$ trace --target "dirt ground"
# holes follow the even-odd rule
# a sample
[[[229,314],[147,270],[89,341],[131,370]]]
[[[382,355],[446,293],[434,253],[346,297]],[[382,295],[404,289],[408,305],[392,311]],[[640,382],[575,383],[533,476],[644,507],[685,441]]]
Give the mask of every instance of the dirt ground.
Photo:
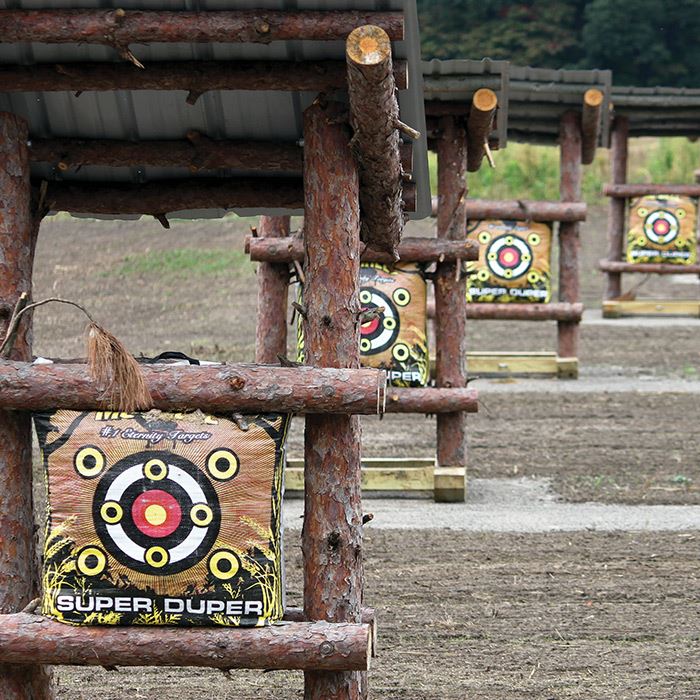
[[[448,531],[379,531],[366,528],[367,603],[379,610],[380,654],[371,672],[372,697],[413,700],[615,698],[620,699],[700,699],[700,595],[697,532],[657,534],[609,534],[477,535]],[[535,392],[491,392],[484,383],[479,413],[469,417],[470,475],[491,478],[548,477],[559,495],[566,500],[666,504],[700,504],[700,466],[696,392],[661,393],[655,389],[654,379],[671,378],[690,384],[700,381],[698,327],[645,328],[641,326],[583,325],[580,354],[582,387],[588,378],[625,377],[632,381],[629,391],[559,391],[557,382]],[[62,218],[44,222],[37,254],[34,298],[60,296],[82,302],[134,352],[149,355],[173,348],[204,358],[249,361],[253,356],[256,292],[254,270],[241,251],[250,221],[174,222],[168,232],[155,222],[93,222]],[[170,697],[186,700],[208,696],[245,699],[301,698],[301,674],[237,672],[229,680],[219,672],[188,669],[118,671],[62,669],[58,674],[61,700],[113,700]],[[365,420],[364,452],[369,455],[433,455],[434,421],[418,415]],[[469,324],[469,346],[479,350],[554,350],[555,324],[481,322]],[[71,357],[84,355],[84,320],[74,309],[48,306],[36,312],[35,350],[39,355]],[[582,294],[588,307],[600,306],[602,279],[595,266],[605,250],[605,210],[596,208],[582,231]],[[639,296],[698,297],[698,282],[676,278],[646,281]],[[288,532],[288,586],[290,602],[300,598],[300,561],[297,532]],[[300,419],[290,439],[290,452],[300,452]],[[429,232],[431,223],[412,225],[411,235]]]

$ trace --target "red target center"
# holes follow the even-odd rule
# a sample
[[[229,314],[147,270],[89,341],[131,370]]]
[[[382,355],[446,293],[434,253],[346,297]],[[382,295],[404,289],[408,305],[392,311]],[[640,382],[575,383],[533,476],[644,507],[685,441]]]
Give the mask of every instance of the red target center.
[[[501,266],[505,268],[514,268],[520,263],[520,253],[515,247],[503,247],[498,254],[498,260]]]
[[[179,527],[182,517],[182,513],[179,503],[171,494],[159,489],[152,489],[141,494],[135,499],[132,508],[132,518],[135,525],[142,533],[150,537],[161,538],[171,534]]]
[[[380,322],[380,318],[375,318],[361,325],[361,335],[368,335],[372,334],[376,331],[378,327]]]
[[[670,228],[670,224],[667,220],[663,219],[657,219],[653,225],[654,232],[658,235],[663,236],[669,232]]]

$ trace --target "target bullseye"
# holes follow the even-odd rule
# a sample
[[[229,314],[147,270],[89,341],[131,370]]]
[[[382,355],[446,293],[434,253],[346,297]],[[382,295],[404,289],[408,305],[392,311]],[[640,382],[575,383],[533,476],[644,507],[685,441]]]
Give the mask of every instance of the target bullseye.
[[[663,245],[670,243],[676,238],[680,230],[678,218],[672,213],[663,209],[659,209],[651,212],[646,218],[643,225],[643,231],[647,238],[653,243]]]
[[[528,272],[532,263],[533,255],[528,242],[514,235],[504,235],[493,240],[486,252],[486,260],[489,270],[496,276],[510,280],[520,277]]]
[[[134,501],[131,512],[133,521],[138,530],[149,537],[162,538],[171,534],[179,527],[182,517],[182,512],[179,504],[173,496],[162,490],[154,489],[141,494]]]

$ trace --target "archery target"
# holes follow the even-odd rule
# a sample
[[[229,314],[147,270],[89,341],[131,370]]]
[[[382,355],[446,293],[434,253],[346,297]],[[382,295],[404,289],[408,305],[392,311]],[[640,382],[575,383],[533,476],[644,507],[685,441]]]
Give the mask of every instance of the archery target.
[[[467,264],[468,275],[467,295],[468,301],[499,302],[535,302],[546,303],[551,297],[550,260],[552,231],[549,226],[542,223],[493,220],[473,221],[466,238],[478,241],[480,248],[479,260]]]
[[[221,511],[217,495],[209,481],[192,462],[167,452],[141,452],[127,457],[114,465],[100,481],[94,496],[95,529],[106,550],[123,565],[144,573],[153,573],[156,568],[161,575],[174,574],[190,568],[203,559],[210,550],[218,535]]]
[[[697,259],[696,225],[697,217],[696,200],[686,197],[659,194],[646,196],[631,200],[629,204],[629,228],[627,233],[626,260],[633,263],[658,263],[693,264]]]
[[[488,268],[494,275],[507,279],[517,279],[528,271],[532,262],[532,252],[527,242],[519,237],[511,235],[497,237],[488,247],[486,255]]]
[[[389,266],[377,264],[362,264],[360,271],[360,303],[363,311],[375,311],[374,316],[360,326],[360,352],[362,365],[387,370],[389,383],[394,386],[426,386],[429,376],[429,363],[427,345],[427,315],[426,311],[427,289],[422,267],[414,263]]]
[[[73,624],[214,625],[254,626],[282,618],[282,596],[281,514],[283,453],[289,417],[275,414],[247,416],[245,432],[229,418],[202,414],[82,412],[59,411],[34,417],[47,476],[48,524],[44,555],[42,614]]]
[[[366,355],[371,355],[387,351],[396,340],[400,330],[400,317],[393,300],[380,291],[369,288],[362,288],[360,292],[360,301],[363,311],[371,311],[383,307],[384,310],[369,321],[361,325],[360,331],[361,337],[360,344],[361,352]],[[401,290],[406,293],[398,297],[403,301],[408,293],[406,290]]]

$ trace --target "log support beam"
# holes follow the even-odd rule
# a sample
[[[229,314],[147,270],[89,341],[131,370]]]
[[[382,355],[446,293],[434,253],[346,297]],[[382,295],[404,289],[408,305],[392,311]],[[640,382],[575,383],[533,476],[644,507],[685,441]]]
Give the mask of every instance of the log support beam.
[[[603,194],[609,197],[621,199],[628,199],[636,197],[661,194],[666,195],[674,195],[690,197],[700,197],[700,185],[651,184],[645,184],[607,184],[603,186]]]
[[[436,386],[440,388],[451,388],[460,389],[466,387],[466,275],[460,273],[461,263],[445,261],[437,265],[435,276],[435,288],[436,318],[435,325],[436,347]],[[467,159],[467,135],[460,121],[451,115],[440,119],[441,135],[438,145],[438,191],[439,203],[437,225],[437,235],[439,239],[462,240],[466,237]],[[437,467],[466,467],[467,457],[466,432],[466,416],[461,408],[449,413],[439,413],[437,417]]]
[[[560,128],[560,198],[565,201],[579,201],[581,197],[582,170],[581,161],[581,151],[582,141],[579,115],[570,110],[563,115]],[[560,224],[559,235],[559,302],[575,304],[580,300],[579,258],[580,254],[579,222],[565,222]],[[564,358],[577,357],[578,351],[579,325],[577,321],[558,321],[558,356]]]
[[[38,595],[38,558],[35,549],[32,485],[32,442],[30,413],[0,410],[0,534],[0,613],[14,613],[22,609]],[[27,124],[13,114],[0,113],[0,336],[4,337],[13,311],[21,294],[31,294],[33,261],[39,222],[33,216],[30,201],[29,159],[26,144],[28,139]],[[48,700],[53,697],[48,671],[39,666],[32,665],[20,668],[8,665],[10,661],[0,658],[0,685],[3,700]],[[32,324],[26,314],[20,324],[10,355],[15,360],[31,360]]]
[[[113,10],[0,10],[0,36],[4,43],[34,42],[51,44],[68,43],[106,45],[121,51],[131,44],[160,43],[204,43],[221,42],[267,43],[274,41],[309,40],[314,41],[343,40],[357,26],[370,23],[382,27],[394,42],[404,39],[403,14],[396,12],[236,10],[229,11],[186,12],[125,10],[120,8]]]
[[[257,284],[258,288],[255,357],[257,363],[274,364],[280,355],[287,356],[287,317],[288,287],[290,278],[289,265],[284,263],[261,262],[257,270]],[[287,238],[290,232],[290,216],[261,216],[258,229],[259,239],[251,239],[264,241],[295,240]]]
[[[468,146],[467,169],[470,173],[478,170],[488,147],[488,140],[496,112],[498,101],[496,93],[488,88],[481,88],[474,93],[467,123]]]
[[[583,202],[519,200],[493,200],[471,199],[466,202],[467,221],[490,219],[498,219],[524,221],[551,222],[585,221],[587,213],[587,205]],[[432,202],[432,215],[437,217],[438,204],[435,196]]]
[[[186,666],[220,668],[293,669],[318,669],[328,673],[343,670],[365,670],[369,668],[372,640],[371,624],[291,621],[257,629],[234,628],[199,628],[70,626],[36,615],[18,613],[0,616],[0,662],[11,664],[43,663],[61,665],[120,666]],[[3,686],[3,700],[14,698],[34,700],[34,695],[7,695]]]
[[[307,312],[303,321],[306,361],[311,365],[354,368],[349,373],[359,372],[359,280],[360,243],[359,176],[350,149],[350,135],[338,118],[344,108],[333,103],[324,104],[317,100],[304,114],[304,174],[305,208],[304,231],[304,303]],[[363,591],[360,425],[358,416],[307,415],[305,423],[305,511],[302,538],[304,562],[304,613],[308,620],[360,623]],[[305,699],[310,700],[357,700],[367,693],[367,679],[363,674],[350,672],[310,672],[305,674]]]
[[[612,260],[604,259],[599,261],[599,268],[609,276],[613,274],[621,275],[623,273],[659,274],[663,275],[694,274],[700,274],[700,264],[648,263],[630,263],[620,260]]]
[[[276,411],[299,413],[324,412],[336,414],[375,414],[383,412],[386,392],[386,375],[385,371],[366,368],[354,370],[302,366],[296,367],[244,364],[198,366],[154,365],[141,365],[141,370],[151,395],[154,408],[171,411],[198,408],[204,411],[254,413]],[[60,408],[79,410],[109,409],[102,390],[96,386],[84,364],[71,363],[38,364],[0,360],[0,407],[7,409],[38,411]]]
[[[478,259],[479,251],[478,242],[469,240],[453,241],[452,240],[412,237],[403,238],[398,248],[399,259],[403,262],[418,262],[469,261]],[[248,236],[245,243],[245,249],[253,261],[272,263],[287,263],[303,260],[304,246],[301,238],[282,238],[256,237]],[[361,252],[361,262],[393,263],[393,257],[367,247]]]
[[[604,95],[601,90],[594,88],[590,88],[584,93],[581,120],[582,146],[581,147],[581,160],[583,165],[587,165],[593,162],[595,155],[600,133],[602,109],[604,99]]]
[[[478,393],[474,390],[463,388],[389,388],[387,395],[386,413],[402,413],[435,414],[439,417],[448,417],[461,412],[473,413],[478,411]]]
[[[394,76],[390,38],[381,28],[370,24],[354,29],[346,41],[347,78],[350,107],[350,119],[353,130],[352,148],[358,163],[360,179],[360,205],[362,213],[361,238],[369,247],[396,257],[405,219],[402,204],[402,174],[399,131],[401,125]]]

